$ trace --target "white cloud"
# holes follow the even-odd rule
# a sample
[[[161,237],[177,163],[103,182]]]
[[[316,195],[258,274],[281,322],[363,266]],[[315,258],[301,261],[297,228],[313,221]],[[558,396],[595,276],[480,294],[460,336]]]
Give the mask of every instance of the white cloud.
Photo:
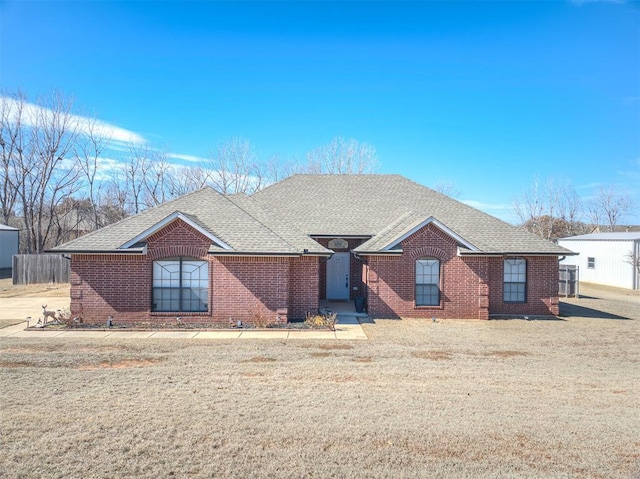
[[[114,178],[114,173],[121,169],[122,166],[122,162],[116,159],[108,158],[98,158],[98,168],[96,174],[96,180],[101,181],[108,181]]]
[[[513,207],[511,204],[499,203],[486,203],[474,200],[460,200],[464,203],[474,208],[479,209],[484,211],[488,210],[495,211],[502,211],[509,210]]]
[[[139,144],[146,143],[146,140],[140,135],[132,131],[121,128],[105,122],[87,117],[71,114],[71,121],[78,129],[82,133],[87,134],[92,132],[101,138],[105,138],[120,143],[130,143]],[[25,101],[22,107],[22,114],[21,121],[28,126],[35,126],[39,117],[50,117],[55,113],[51,110]],[[0,96],[0,100],[8,110],[8,118],[15,120],[19,110],[19,101],[13,98],[4,96]]]
[[[95,133],[104,138],[109,138],[114,141],[125,143],[143,144],[147,141],[140,135],[134,132],[98,120],[95,123]],[[77,121],[81,130],[86,133],[88,128],[90,119],[74,115],[74,121]]]
[[[168,157],[170,158],[191,162],[197,163],[207,161],[207,159],[200,157],[192,155],[173,153],[168,153]]]

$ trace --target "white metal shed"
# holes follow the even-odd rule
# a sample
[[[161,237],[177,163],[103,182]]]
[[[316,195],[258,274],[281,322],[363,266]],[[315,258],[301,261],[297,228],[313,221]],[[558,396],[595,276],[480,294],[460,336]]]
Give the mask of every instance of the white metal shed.
[[[18,254],[19,246],[19,230],[15,228],[0,224],[0,268],[12,268],[12,261],[13,255]]]
[[[580,281],[630,289],[640,289],[640,273],[636,265],[640,259],[640,232],[612,232],[610,233],[595,233],[558,239],[558,244],[579,254],[576,256],[566,257],[560,264],[580,266]]]

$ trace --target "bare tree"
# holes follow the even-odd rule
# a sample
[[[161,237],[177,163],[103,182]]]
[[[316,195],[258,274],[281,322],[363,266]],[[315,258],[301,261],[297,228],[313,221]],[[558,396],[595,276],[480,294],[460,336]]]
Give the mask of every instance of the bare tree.
[[[514,202],[514,209],[524,228],[533,233],[548,240],[584,232],[584,225],[580,220],[582,212],[582,204],[574,188],[566,181],[549,178],[543,181],[536,177],[531,187],[523,192]]]
[[[549,202],[546,194],[547,186],[541,182],[537,176],[536,176],[532,185],[528,190],[523,191],[521,195],[514,201],[514,209],[523,226],[529,231],[544,238],[549,237],[552,229],[549,219],[553,217],[548,210],[548,206]]]
[[[23,178],[17,171],[17,165],[22,162],[21,158],[30,148],[29,142],[30,138],[25,132],[25,128],[23,124],[23,118],[26,101],[25,95],[20,92],[6,96],[3,93],[0,97],[0,206],[3,224],[8,224],[14,212],[18,199],[18,192],[22,184]]]
[[[112,172],[112,178],[106,184],[102,192],[99,211],[101,220],[103,226],[114,223],[123,219],[129,215],[128,206],[129,196],[126,190],[125,180],[122,178],[123,172],[116,170]]]
[[[306,164],[302,166],[301,172],[319,174],[319,173],[340,174],[360,174],[371,173],[377,170],[378,166],[378,161],[375,148],[371,145],[364,143],[360,143],[354,139],[345,139],[341,137],[336,137],[329,143],[319,147],[307,153]]]
[[[169,183],[169,189],[171,197],[178,197],[202,188],[206,186],[209,179],[209,173],[206,169],[199,165],[197,166],[183,166],[174,168],[168,179]]]
[[[128,146],[128,158],[120,165],[121,175],[124,182],[124,187],[114,185],[118,190],[118,196],[125,192],[126,196],[126,210],[132,214],[137,214],[145,209],[145,192],[146,188],[145,179],[145,173],[150,170],[151,166],[149,148],[148,144],[138,145],[131,142]]]
[[[282,160],[278,154],[274,154],[267,162],[265,166],[266,176],[266,182],[265,187],[268,184],[276,183],[294,174],[297,170],[297,162],[290,160]]]
[[[590,220],[594,226],[598,226],[602,225],[607,227],[609,231],[614,231],[619,222],[622,217],[631,211],[633,204],[630,196],[625,192],[619,191],[614,185],[609,185],[600,188],[598,195],[588,204],[588,212]]]
[[[16,172],[23,180],[18,191],[18,195],[23,215],[28,252],[40,253],[44,250],[51,233],[57,206],[67,197],[74,193],[78,187],[78,174],[73,161],[67,157],[72,150],[78,133],[78,125],[71,112],[71,101],[58,92],[54,92],[47,97],[39,99],[36,108],[31,108],[22,124],[28,125],[29,148],[16,157]]]
[[[97,120],[91,119],[84,129],[83,134],[79,135],[74,149],[77,164],[83,180],[85,193],[88,197],[92,216],[93,228],[97,229],[102,226],[99,211],[99,207],[100,191],[102,187],[102,183],[99,179],[98,171],[100,166],[100,160],[103,153],[110,143],[110,138],[97,130]]]
[[[562,191],[559,198],[558,209],[558,218],[564,221],[565,229],[563,236],[570,236],[587,233],[586,226],[582,221],[583,209],[583,205],[582,201],[573,187],[565,183],[559,185]]]
[[[257,159],[257,155],[248,140],[240,138],[231,138],[218,146],[212,153],[211,158],[207,165],[209,179],[208,180],[212,187],[223,194],[242,193],[251,194],[263,188],[265,183],[266,169]]]
[[[458,198],[461,193],[459,189],[455,183],[450,181],[440,181],[435,184],[433,189],[438,192],[446,196],[454,198]]]
[[[172,175],[173,177],[172,167],[167,160],[167,153],[163,150],[148,150],[147,152],[149,161],[143,163],[143,178],[145,193],[145,207],[151,207],[159,205],[172,198],[171,189]]]
[[[94,206],[89,198],[77,199],[67,195],[63,200],[56,208],[55,214],[52,218],[52,225],[51,244],[57,244],[71,240],[89,232],[95,230],[94,219]]]

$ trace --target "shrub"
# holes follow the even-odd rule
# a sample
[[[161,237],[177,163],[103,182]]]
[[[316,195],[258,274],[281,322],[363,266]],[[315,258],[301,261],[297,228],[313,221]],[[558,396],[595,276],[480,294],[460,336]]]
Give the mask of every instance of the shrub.
[[[337,322],[337,313],[313,314],[307,313],[305,324],[312,328],[327,328],[335,332],[335,325]]]
[[[256,303],[250,311],[251,320],[255,328],[265,328],[270,325],[273,321],[270,317],[265,307],[257,303]]]

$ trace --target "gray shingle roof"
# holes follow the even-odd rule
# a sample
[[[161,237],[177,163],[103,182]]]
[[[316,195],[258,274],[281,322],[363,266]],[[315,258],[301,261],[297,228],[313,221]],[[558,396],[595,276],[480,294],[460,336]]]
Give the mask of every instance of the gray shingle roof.
[[[202,189],[133,216],[55,248],[59,252],[116,252],[131,240],[142,241],[139,237],[172,215],[180,214],[230,247],[226,249],[212,242],[210,252],[216,254],[242,253],[251,254],[330,254],[310,236],[322,235],[371,237],[359,250],[369,252],[381,250],[426,220],[434,219],[461,239],[461,253],[504,254],[572,254],[568,250],[398,175],[295,175],[249,197],[245,195],[224,196],[209,188]],[[139,251],[144,245],[136,244],[130,249]]]
[[[420,221],[430,217],[435,218],[483,253],[538,254],[572,254],[568,250],[519,228],[407,179],[399,175],[294,175],[257,193],[253,197],[305,233],[312,235],[358,236],[363,235],[374,237],[382,232],[388,237],[392,233],[399,234],[414,221]],[[389,225],[403,218],[394,231],[389,232]]]
[[[150,229],[174,213],[179,212],[201,227],[230,246],[232,250],[226,250],[213,243],[210,249],[211,253],[286,254],[301,254],[306,248],[311,253],[325,254],[329,251],[305,235],[294,229],[286,227],[278,220],[271,221],[267,213],[262,214],[260,205],[251,206],[251,198],[234,196],[226,197],[209,188],[205,188],[150,209],[57,247],[52,251],[63,252],[111,252],[120,251],[122,246],[137,236]]]

